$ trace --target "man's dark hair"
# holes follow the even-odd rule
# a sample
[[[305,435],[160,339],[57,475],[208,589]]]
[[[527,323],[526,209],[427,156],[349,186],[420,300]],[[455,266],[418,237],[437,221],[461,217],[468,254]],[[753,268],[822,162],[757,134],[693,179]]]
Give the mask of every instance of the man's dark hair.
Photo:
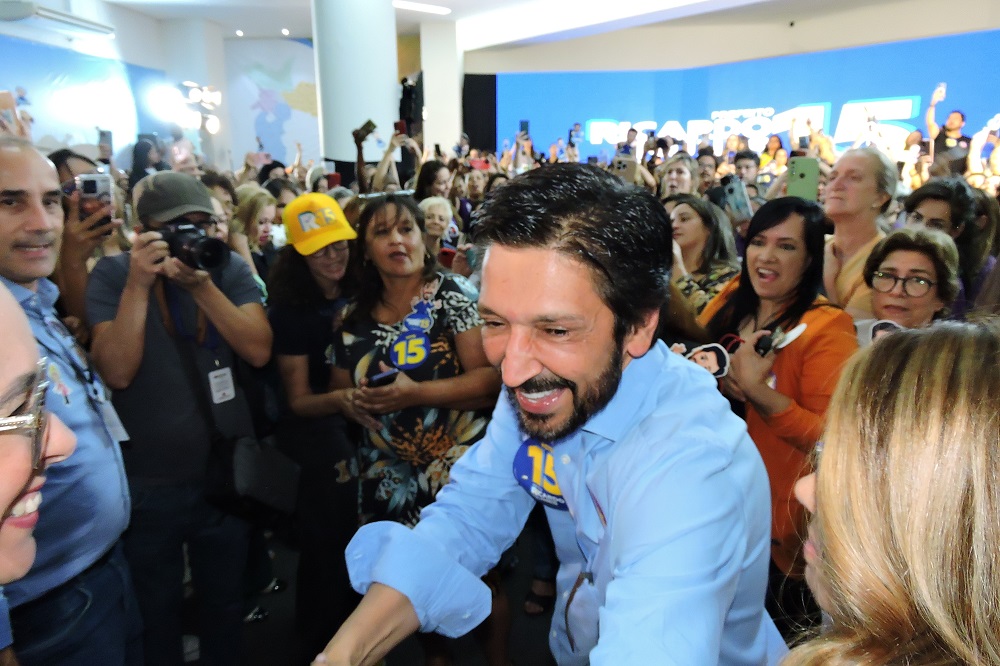
[[[299,196],[301,193],[298,187],[290,180],[286,178],[267,179],[262,183],[262,187],[277,200],[279,200],[282,192],[287,191],[291,192],[295,197]]]
[[[215,171],[209,170],[205,170],[200,177],[201,181],[209,190],[218,187],[226,191],[230,196],[234,206],[239,204],[238,196],[231,180],[225,176]]]
[[[741,150],[735,154],[734,159],[734,164],[742,160],[746,160],[748,159],[754,161],[755,165],[759,167],[760,165],[760,156],[755,152],[751,150]]]
[[[514,248],[548,248],[565,254],[592,269],[596,291],[615,316],[615,338],[620,343],[630,331],[636,330],[651,312],[659,310],[668,298],[672,257],[672,228],[663,206],[645,190],[626,184],[617,177],[599,168],[584,164],[560,163],[533,170],[513,179],[505,186],[495,190],[475,214],[475,242],[481,252],[493,244]]]
[[[819,204],[797,197],[783,197],[766,202],[753,216],[747,231],[748,247],[759,234],[784,222],[796,214],[803,218],[805,248],[809,261],[797,286],[791,303],[773,321],[759,322],[759,328],[774,331],[778,325],[787,331],[797,325],[803,315],[812,308],[823,283],[823,260],[825,245],[824,228],[825,214]],[[741,324],[747,317],[755,315],[760,304],[760,298],[754,290],[749,271],[749,262],[744,259],[739,285],[726,303],[707,324],[706,328],[713,340],[718,340],[727,334],[738,333]]]
[[[717,166],[719,163],[719,159],[714,153],[714,149],[711,147],[705,147],[698,150],[696,157],[696,161],[700,160],[703,157],[711,157],[715,161]]]
[[[48,154],[48,158],[54,165],[59,173],[67,164],[70,159],[79,159],[95,167],[99,166],[95,161],[70,149],[60,149]]]
[[[282,162],[275,160],[261,167],[258,173],[257,178],[258,184],[265,186],[266,181],[270,180],[269,175],[275,168],[280,168],[285,172],[286,167]]]

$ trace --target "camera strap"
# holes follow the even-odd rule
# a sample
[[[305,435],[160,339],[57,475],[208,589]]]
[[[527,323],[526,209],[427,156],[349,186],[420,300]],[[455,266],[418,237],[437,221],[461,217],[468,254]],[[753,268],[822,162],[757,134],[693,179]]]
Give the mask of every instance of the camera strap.
[[[219,334],[213,325],[207,320],[207,316],[200,308],[196,308],[195,329],[193,334],[185,333],[183,315],[177,298],[167,298],[165,279],[161,277],[156,280],[153,289],[155,293],[158,307],[165,327],[169,335],[175,339],[179,334],[181,338],[192,339],[199,345],[214,350],[219,346]]]

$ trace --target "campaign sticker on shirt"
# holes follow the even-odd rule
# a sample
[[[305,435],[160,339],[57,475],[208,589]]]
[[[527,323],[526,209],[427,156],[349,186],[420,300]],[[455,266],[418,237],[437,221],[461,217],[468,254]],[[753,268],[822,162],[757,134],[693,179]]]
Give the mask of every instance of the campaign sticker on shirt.
[[[47,372],[50,383],[50,390],[62,397],[66,405],[70,405],[70,395],[72,391],[70,387],[64,382],[59,368],[55,363],[50,362],[47,367]]]
[[[537,501],[549,507],[560,510],[568,510],[567,504],[561,493],[555,474],[555,459],[553,451],[550,445],[540,443],[533,439],[528,439],[521,446],[515,456],[513,464],[513,471],[516,481]]]
[[[418,367],[426,361],[429,355],[430,343],[428,336],[422,331],[405,331],[396,339],[391,348],[391,358],[394,366],[401,370],[410,370]]]

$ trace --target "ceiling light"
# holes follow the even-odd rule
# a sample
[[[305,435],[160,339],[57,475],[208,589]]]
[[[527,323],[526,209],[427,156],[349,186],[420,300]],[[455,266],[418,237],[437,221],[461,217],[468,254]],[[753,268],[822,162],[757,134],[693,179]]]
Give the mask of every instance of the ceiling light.
[[[281,31],[282,35],[287,36],[291,35],[289,29],[285,28],[284,27]]]
[[[236,30],[235,33],[237,37],[242,37],[244,36],[244,32],[241,30]]]
[[[393,0],[392,4],[393,8],[439,15],[445,15],[450,14],[452,10],[447,7],[403,0]]]

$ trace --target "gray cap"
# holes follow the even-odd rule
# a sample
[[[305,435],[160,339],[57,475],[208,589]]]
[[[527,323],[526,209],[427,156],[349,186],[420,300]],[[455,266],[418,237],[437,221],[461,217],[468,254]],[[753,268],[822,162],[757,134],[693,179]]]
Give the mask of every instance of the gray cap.
[[[211,215],[215,214],[209,190],[195,176],[173,171],[161,171],[141,179],[143,189],[136,206],[136,211],[140,220],[149,220],[157,222],[166,222],[193,212],[202,212]]]

